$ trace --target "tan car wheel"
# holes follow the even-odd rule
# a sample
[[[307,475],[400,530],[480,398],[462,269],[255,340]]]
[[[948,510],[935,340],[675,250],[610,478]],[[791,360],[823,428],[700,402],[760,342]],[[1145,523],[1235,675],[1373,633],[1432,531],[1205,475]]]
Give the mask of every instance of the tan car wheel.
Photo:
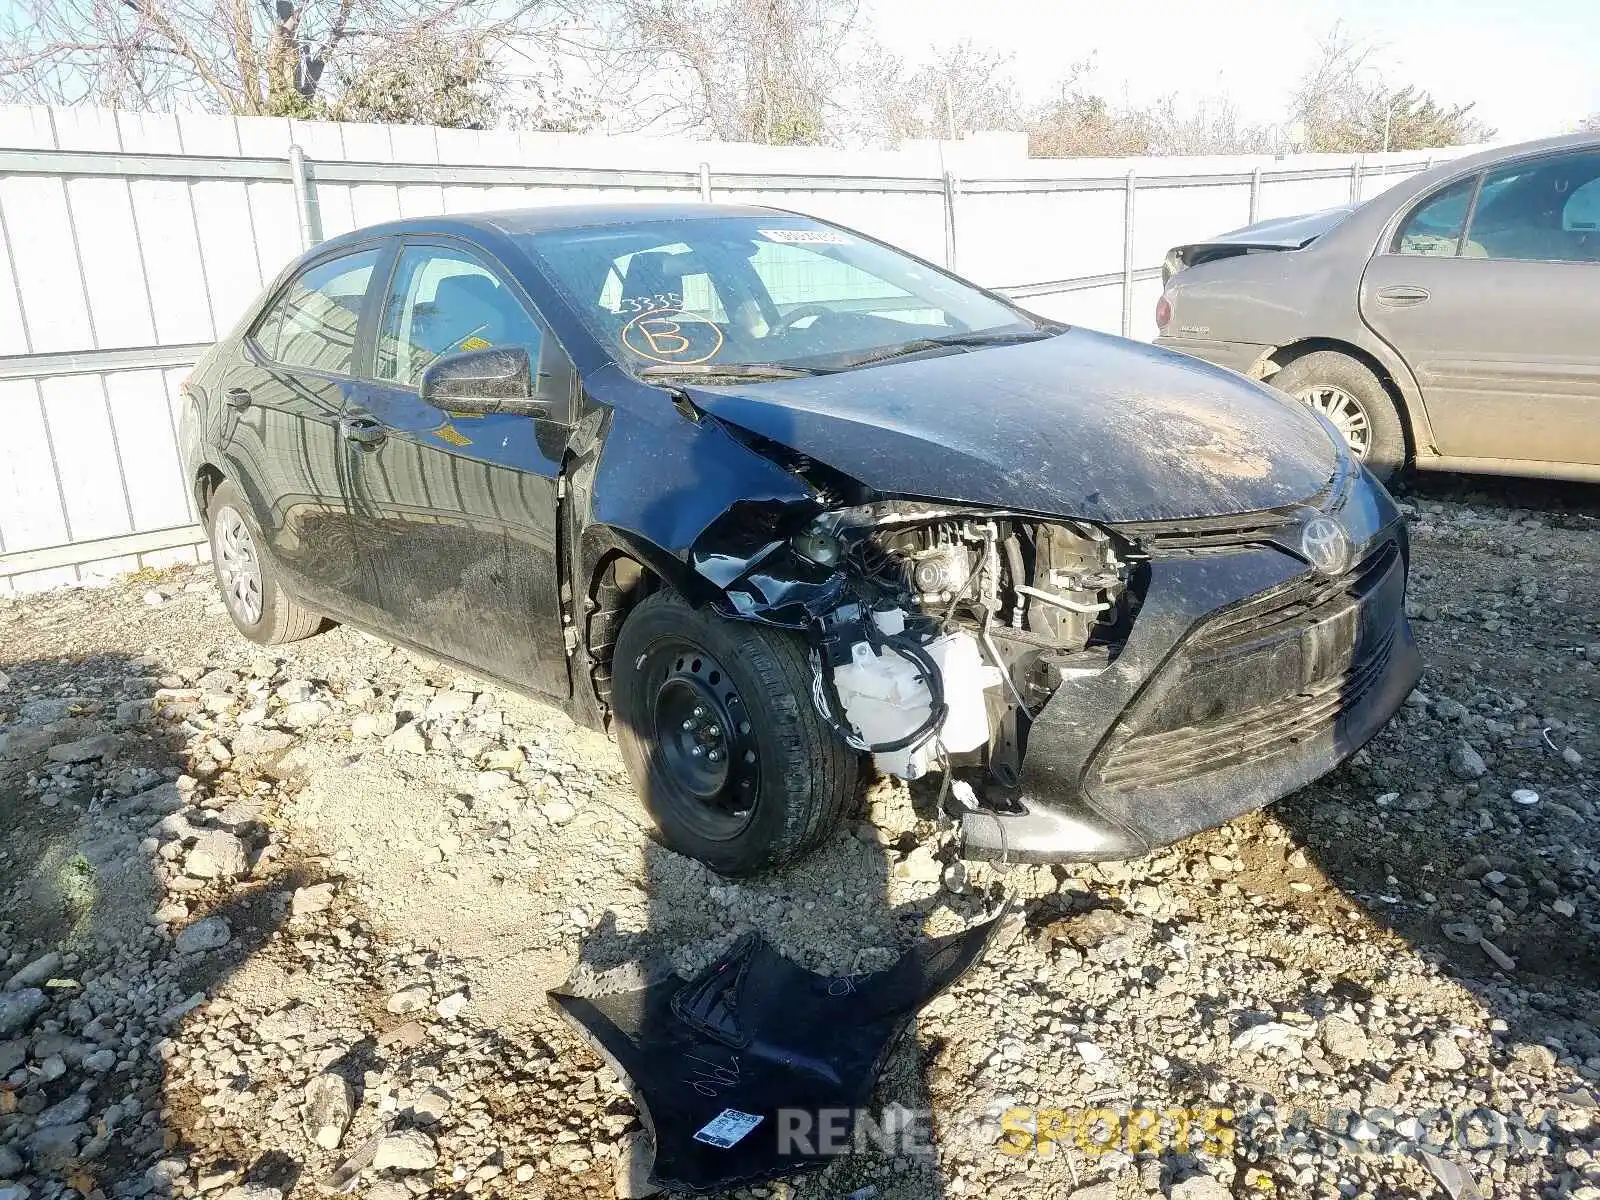
[[[1404,427],[1392,397],[1377,376],[1363,363],[1335,351],[1318,351],[1293,360],[1267,382],[1327,417],[1340,432],[1357,457],[1381,480],[1388,480],[1406,464],[1408,457]]]

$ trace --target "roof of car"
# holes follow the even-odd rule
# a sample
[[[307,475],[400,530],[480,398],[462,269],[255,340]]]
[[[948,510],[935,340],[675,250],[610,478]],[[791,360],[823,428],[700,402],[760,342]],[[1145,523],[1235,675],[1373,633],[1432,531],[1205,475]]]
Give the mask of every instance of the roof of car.
[[[410,233],[462,233],[477,231],[519,236],[558,230],[627,225],[644,222],[752,216],[797,215],[758,206],[673,201],[669,202],[620,202],[533,207],[464,214],[408,218],[366,227],[342,236],[341,240]]]
[[[1488,146],[1468,154],[1442,161],[1433,170],[1448,173],[1468,168],[1476,168],[1508,160],[1562,150],[1594,148],[1600,149],[1600,133],[1582,132],[1517,143],[1507,143]]]

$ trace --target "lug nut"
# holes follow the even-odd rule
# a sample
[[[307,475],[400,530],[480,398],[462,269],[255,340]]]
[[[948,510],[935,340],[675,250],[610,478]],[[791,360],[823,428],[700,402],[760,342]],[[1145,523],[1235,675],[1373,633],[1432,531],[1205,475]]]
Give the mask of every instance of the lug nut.
[[[704,755],[705,751],[703,747],[699,745],[691,746],[691,755],[695,757],[700,757]]]
[[[696,727],[696,723],[693,718],[682,721],[682,729],[685,731],[691,731]]]
[[[717,749],[712,749],[707,756],[709,762],[718,763],[722,761],[723,755],[721,751]]]
[[[694,718],[701,718],[705,716],[708,710],[702,705],[698,705],[691,711]]]
[[[714,738],[719,737],[721,733],[719,726],[714,724],[707,727],[706,732],[707,736]]]

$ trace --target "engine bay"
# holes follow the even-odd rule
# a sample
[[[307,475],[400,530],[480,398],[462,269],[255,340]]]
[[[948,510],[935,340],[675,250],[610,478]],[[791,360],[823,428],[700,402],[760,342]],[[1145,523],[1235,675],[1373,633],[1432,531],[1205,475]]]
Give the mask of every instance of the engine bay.
[[[1047,522],[1014,513],[976,511],[909,502],[885,502],[825,513],[792,540],[795,552],[819,566],[836,569],[848,579],[847,600],[823,615],[813,628],[813,699],[824,718],[856,749],[872,754],[880,770],[908,779],[955,765],[985,765],[993,783],[1014,788],[1031,719],[1067,677],[1106,670],[1131,629],[1139,589],[1129,583],[1141,560],[1100,528],[1081,523]]]

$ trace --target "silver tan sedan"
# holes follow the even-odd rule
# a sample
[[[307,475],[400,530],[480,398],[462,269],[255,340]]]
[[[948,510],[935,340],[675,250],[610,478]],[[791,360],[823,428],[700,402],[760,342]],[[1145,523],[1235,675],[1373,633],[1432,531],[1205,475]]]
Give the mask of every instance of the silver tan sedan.
[[[1403,466],[1600,481],[1600,136],[1585,134],[1505,147],[1454,160],[1413,177],[1360,206],[1261,223],[1170,251],[1164,266],[1165,289],[1157,309],[1159,343],[1264,380],[1327,415],[1373,472],[1385,478]]]

